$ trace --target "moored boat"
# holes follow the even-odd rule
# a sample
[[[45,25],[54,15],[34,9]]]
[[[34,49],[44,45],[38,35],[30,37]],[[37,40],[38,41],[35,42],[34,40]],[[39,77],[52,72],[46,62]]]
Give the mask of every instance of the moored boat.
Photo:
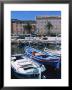
[[[44,48],[44,51],[52,54],[58,56],[56,57],[61,57],[61,50],[60,49],[58,50],[59,49],[51,50],[53,49]]]
[[[36,48],[28,47],[28,45],[25,49],[25,53],[28,57],[33,59],[34,60],[35,60],[40,63],[45,65],[49,65],[47,64],[51,65],[56,68],[59,68],[60,61],[60,57],[57,56],[50,53],[39,50],[35,49]]]
[[[20,57],[20,54],[19,56],[17,55],[15,56],[14,54],[12,57],[11,63],[11,67],[16,78],[22,79],[33,78],[41,78],[41,73],[45,71],[46,70],[44,66],[45,65],[39,65],[38,63],[34,62],[29,58],[25,56],[22,56],[21,54],[21,60],[20,58],[18,59],[15,58]]]

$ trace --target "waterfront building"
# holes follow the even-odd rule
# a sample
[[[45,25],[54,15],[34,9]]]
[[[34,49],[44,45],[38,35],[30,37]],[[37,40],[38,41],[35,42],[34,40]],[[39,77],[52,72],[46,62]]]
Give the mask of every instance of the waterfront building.
[[[14,35],[19,35],[28,34],[29,33],[29,29],[28,31],[26,27],[27,27],[27,24],[31,25],[31,28],[30,33],[34,32],[36,26],[35,22],[36,23],[35,21],[30,21],[32,20],[26,21],[19,20],[15,19],[12,19],[11,22],[11,34]]]
[[[47,34],[48,32],[48,26],[47,28],[48,21],[51,25],[52,23],[52,28],[50,29],[50,33],[53,34],[61,34],[61,17],[59,16],[36,16],[36,27],[38,31],[39,34]]]
[[[11,34],[14,35],[12,34],[17,35],[30,34],[34,33],[35,31],[36,33],[37,34],[42,35],[46,34],[44,35],[48,35],[48,34],[50,30],[50,34],[56,34],[54,35],[59,34],[61,34],[61,17],[59,16],[36,16],[35,20],[34,21],[30,20],[27,21],[23,20],[12,19],[11,22]],[[47,24],[48,25],[49,22],[52,26],[52,29],[51,27],[49,31]],[[28,23],[31,27],[30,32],[27,27]]]

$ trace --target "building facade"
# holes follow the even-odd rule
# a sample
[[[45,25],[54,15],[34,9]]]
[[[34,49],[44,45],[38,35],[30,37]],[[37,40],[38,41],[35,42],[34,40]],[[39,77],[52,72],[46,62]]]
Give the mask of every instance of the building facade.
[[[19,35],[28,34],[29,32],[29,31],[27,28],[26,29],[28,22],[31,27],[30,33],[31,31],[31,33],[34,32],[34,31],[36,27],[36,22],[34,21],[25,21],[14,19],[12,19],[11,22],[11,34],[15,35]]]
[[[61,34],[61,17],[59,16],[37,16],[36,19],[36,27],[37,29],[39,34],[47,34],[48,32],[48,27],[47,26],[48,22],[52,24],[52,28],[50,29],[50,33],[55,34]]]

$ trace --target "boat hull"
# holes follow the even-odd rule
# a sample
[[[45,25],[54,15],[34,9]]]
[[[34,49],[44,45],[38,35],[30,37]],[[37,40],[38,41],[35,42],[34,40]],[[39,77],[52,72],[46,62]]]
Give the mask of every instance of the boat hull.
[[[34,48],[29,47],[27,48],[26,49],[26,55],[30,58],[42,64],[46,65],[50,65],[55,68],[59,68],[60,66],[60,58],[55,56],[50,55],[49,53],[43,52],[39,50],[34,49]],[[40,58],[42,57],[32,55],[33,50],[34,51],[39,52],[41,52],[48,56],[50,58]],[[51,57],[52,57],[52,58],[51,59]]]
[[[59,61],[55,61],[54,63],[54,61],[42,60],[38,60],[34,58],[31,58],[34,60],[40,63],[41,64],[46,65],[50,65],[55,68],[59,69],[60,65],[60,62]]]
[[[11,73],[13,78],[18,79],[32,79],[39,78],[39,74],[38,73],[36,74],[25,74],[17,73],[12,67],[11,69]]]

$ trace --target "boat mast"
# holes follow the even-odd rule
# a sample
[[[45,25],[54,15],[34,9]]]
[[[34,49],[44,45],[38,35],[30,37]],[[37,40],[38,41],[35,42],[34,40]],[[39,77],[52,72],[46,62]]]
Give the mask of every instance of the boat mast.
[[[41,79],[41,68],[39,68],[39,79]]]

